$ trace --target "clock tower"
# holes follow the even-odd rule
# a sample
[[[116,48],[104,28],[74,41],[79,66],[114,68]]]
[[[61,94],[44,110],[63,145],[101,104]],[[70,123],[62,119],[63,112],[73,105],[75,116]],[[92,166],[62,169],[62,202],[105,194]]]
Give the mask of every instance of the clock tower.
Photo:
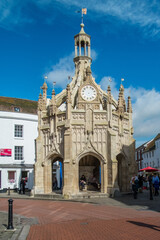
[[[114,195],[114,191],[128,191],[130,179],[136,171],[136,167],[134,158],[135,142],[133,138],[132,113],[131,100],[129,96],[128,101],[128,106],[127,110],[124,95],[124,88],[122,83],[120,87],[118,102],[112,97],[110,85],[106,93],[96,82],[92,75],[91,68],[91,49],[90,36],[84,32],[84,24],[81,22],[81,30],[74,38],[75,56],[73,60],[75,64],[75,73],[72,80],[63,91],[56,95],[53,89],[52,96],[50,100],[47,95],[47,86],[45,82],[42,88],[44,95],[40,95],[38,103],[38,137],[36,140],[36,149],[37,157],[35,165],[35,194],[47,194],[52,193],[53,182],[55,178],[54,173],[54,162],[62,164],[62,195],[66,198],[71,198],[83,193],[83,191],[97,191],[97,194]],[[86,184],[85,189],[81,189],[80,183],[80,179],[83,174],[86,179]],[[90,186],[89,182],[92,178],[96,179],[96,184]]]

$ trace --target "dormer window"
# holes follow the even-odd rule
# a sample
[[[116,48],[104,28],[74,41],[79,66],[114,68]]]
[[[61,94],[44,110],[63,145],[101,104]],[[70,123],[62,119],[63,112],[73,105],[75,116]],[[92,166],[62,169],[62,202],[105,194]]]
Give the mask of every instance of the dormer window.
[[[16,112],[20,112],[20,108],[18,107],[14,107],[14,111]]]

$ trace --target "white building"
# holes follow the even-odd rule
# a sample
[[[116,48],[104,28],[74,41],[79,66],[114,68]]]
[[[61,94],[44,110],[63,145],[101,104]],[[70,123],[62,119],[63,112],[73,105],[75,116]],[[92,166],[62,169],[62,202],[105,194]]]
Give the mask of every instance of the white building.
[[[25,179],[26,183],[26,188],[32,189],[34,184],[34,166],[36,157],[35,154],[35,140],[38,135],[38,129],[37,102],[35,101],[20,99],[5,97],[0,97],[0,191],[4,191],[4,189],[15,189],[19,188],[21,178]],[[59,162],[55,162],[53,166],[53,176],[57,178],[58,184],[57,188],[61,188],[61,173],[60,166]]]
[[[160,132],[154,139],[149,142],[148,142],[146,147],[143,151],[142,156],[143,160],[142,161],[142,168],[148,167],[148,166],[159,169],[160,171]]]
[[[19,99],[3,97],[0,97],[0,189],[6,189],[10,187],[10,189],[18,189],[21,178],[25,178],[26,182],[26,188],[32,189],[34,182],[34,174],[35,152],[35,140],[38,134],[37,129],[38,122],[37,109],[37,102],[28,100]]]

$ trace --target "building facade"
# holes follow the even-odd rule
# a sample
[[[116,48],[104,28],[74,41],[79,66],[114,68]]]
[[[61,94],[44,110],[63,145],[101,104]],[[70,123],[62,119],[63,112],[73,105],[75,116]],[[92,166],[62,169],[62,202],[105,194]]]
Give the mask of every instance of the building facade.
[[[135,160],[137,164],[138,168],[138,170],[142,169],[143,167],[142,168],[143,164],[143,159],[142,155],[148,143],[149,142],[147,142],[143,144],[137,148],[136,147],[135,154]]]
[[[142,164],[142,168],[148,167],[148,166],[159,169],[160,171],[160,134],[157,134],[157,136],[146,144],[146,146],[142,153],[142,159],[143,157]]]
[[[34,174],[35,152],[35,140],[37,137],[38,116],[37,115],[37,102],[28,100],[18,99],[14,98],[0,97],[0,134],[1,132],[0,141],[0,189],[2,190],[10,188],[11,189],[18,189],[21,178],[25,179],[26,183],[26,188],[32,189],[34,182]]]
[[[132,113],[131,99],[128,96],[127,107],[124,97],[124,88],[122,83],[119,90],[119,97],[117,102],[113,97],[109,85],[107,92],[102,90],[93,77],[91,71],[91,64],[92,60],[90,55],[91,49],[90,40],[90,36],[84,32],[84,25],[81,23],[81,29],[79,34],[75,35],[74,39],[75,45],[75,55],[74,59],[75,67],[75,74],[72,78],[72,80],[62,92],[56,95],[53,89],[51,99],[47,99],[47,85],[45,82],[42,87],[43,91],[43,95],[40,94],[38,104],[38,137],[36,140],[36,147],[37,157],[35,165],[35,194],[47,194],[52,192],[53,179],[53,175],[52,171],[54,162],[58,161],[62,163],[63,187],[63,195],[69,198],[79,193],[79,181],[81,176],[85,175],[87,182],[90,177],[94,176],[99,184],[101,193],[113,194],[115,190],[126,191],[129,189],[129,184],[131,177],[136,172],[136,166],[134,157],[135,151],[135,141],[133,138]]]

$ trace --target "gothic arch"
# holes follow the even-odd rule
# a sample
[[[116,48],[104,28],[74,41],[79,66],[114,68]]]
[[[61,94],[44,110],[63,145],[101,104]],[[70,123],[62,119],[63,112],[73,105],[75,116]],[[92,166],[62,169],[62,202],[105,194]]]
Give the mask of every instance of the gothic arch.
[[[77,162],[79,163],[80,160],[84,157],[88,155],[94,156],[94,157],[98,159],[100,163],[106,163],[106,162],[103,156],[100,154],[94,151],[90,150],[90,151],[81,152],[77,157]]]
[[[122,152],[121,152],[116,156],[117,164],[117,169],[118,167],[117,171],[118,175],[117,173],[118,177],[117,175],[118,184],[120,191],[127,191],[127,156]]]
[[[100,190],[102,192],[104,192],[104,166],[106,166],[106,162],[102,155],[98,153],[94,152],[96,151],[88,150],[90,151],[86,151],[82,153],[77,156],[78,170],[77,168],[78,172],[79,178],[81,177],[80,174],[81,174],[80,171],[80,161],[86,157],[88,156],[90,159],[90,157],[94,157],[94,161],[97,160],[99,162],[96,167],[96,164],[95,167],[98,168],[99,166],[99,170],[98,170],[100,173],[99,172],[99,176],[98,178],[98,174],[97,170],[98,169],[93,170],[93,174],[89,174],[91,175],[95,175],[95,172],[97,172],[97,175],[98,181],[100,184],[101,185]],[[88,175],[87,177],[89,177]]]
[[[63,169],[63,158],[61,154],[56,154],[58,153],[54,152],[50,154],[49,154],[43,163],[44,171],[44,185],[45,191],[43,192],[47,193],[51,193],[53,190],[53,182],[56,176],[57,179],[57,173],[58,172],[54,171],[56,168],[54,168],[54,164],[57,160],[58,161],[62,163],[62,176],[65,175],[63,173],[64,172]],[[59,182],[61,181],[59,178],[58,181],[58,186],[62,184],[63,186],[63,176],[62,179],[62,183]],[[57,168],[58,169],[59,166],[57,166]]]

